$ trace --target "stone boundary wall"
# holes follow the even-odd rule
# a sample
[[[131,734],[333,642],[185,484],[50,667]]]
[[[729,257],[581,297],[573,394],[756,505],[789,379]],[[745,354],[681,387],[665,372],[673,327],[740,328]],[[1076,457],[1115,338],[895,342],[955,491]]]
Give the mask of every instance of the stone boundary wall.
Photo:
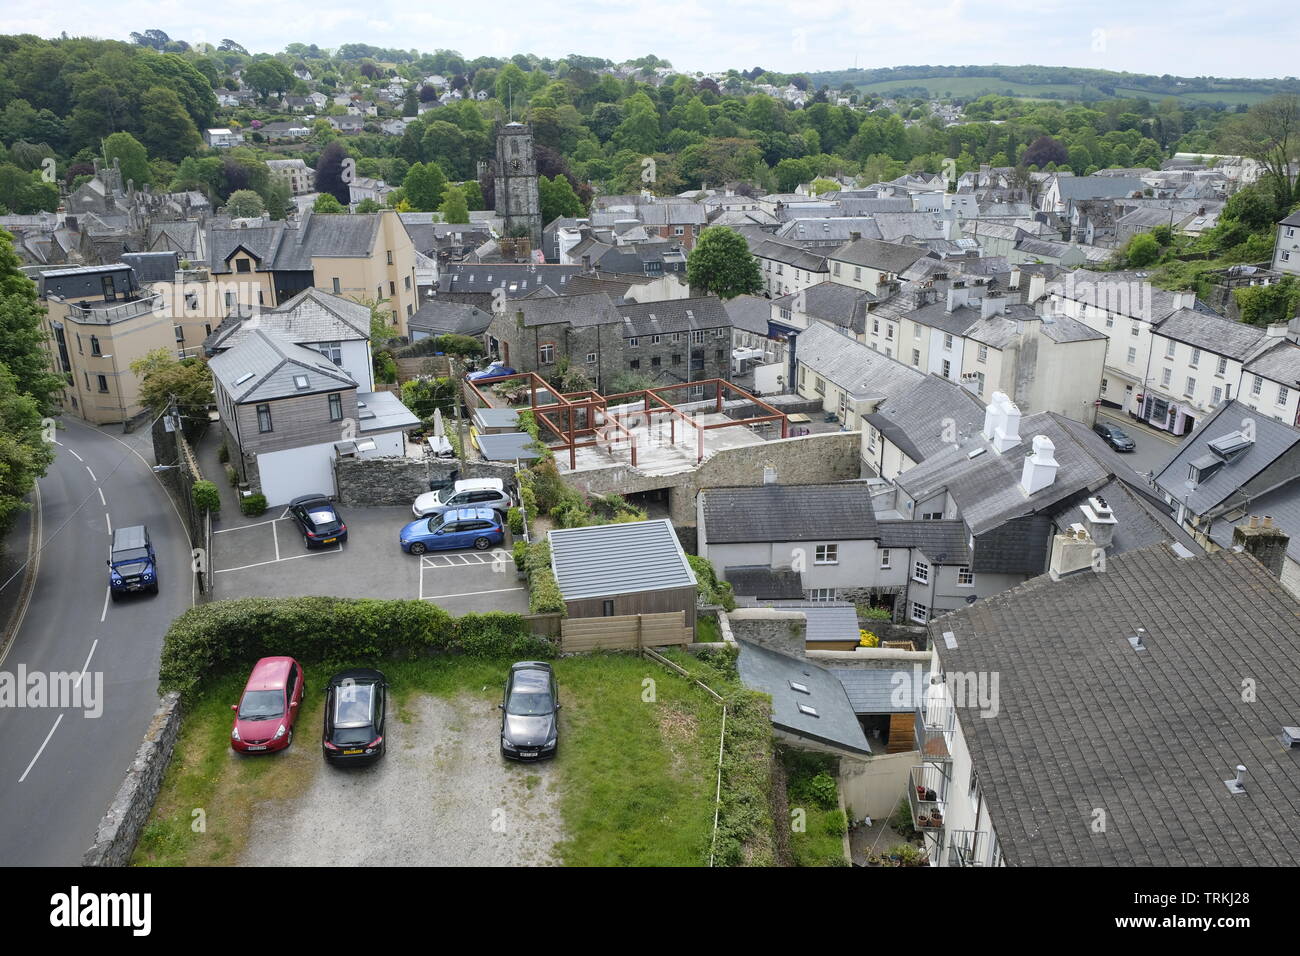
[[[179,693],[171,692],[162,697],[135,757],[118,792],[97,828],[94,841],[83,856],[82,866],[115,867],[128,865],[144,826],[151,813],[171,758],[181,725],[182,714]]]

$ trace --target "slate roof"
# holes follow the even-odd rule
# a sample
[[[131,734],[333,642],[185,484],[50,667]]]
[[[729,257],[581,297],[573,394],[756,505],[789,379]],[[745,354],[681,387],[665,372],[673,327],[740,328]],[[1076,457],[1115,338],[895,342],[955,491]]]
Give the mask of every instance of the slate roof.
[[[367,307],[351,300],[310,288],[274,308],[259,307],[233,310],[203,343],[208,353],[234,346],[254,328],[261,328],[298,344],[338,341],[368,340],[370,311]]]
[[[956,447],[948,446],[899,476],[895,483],[914,499],[923,500],[945,489],[955,500],[971,532],[978,537],[1012,519],[1040,512],[1072,494],[1104,483],[1111,475],[1110,470],[1095,459],[1047,412],[1022,417],[1019,427],[1020,444],[998,455],[979,431],[973,432],[967,441]],[[1054,454],[1058,467],[1054,482],[1031,496],[1026,494],[1020,483],[1024,459],[1032,452],[1032,439],[1040,434],[1050,438],[1055,446]],[[970,452],[983,448],[984,452],[971,459]]]
[[[802,247],[770,239],[761,243],[753,252],[756,257],[780,262],[793,268],[811,272],[828,272],[827,257]]]
[[[800,572],[784,569],[775,569],[764,566],[738,566],[725,568],[722,577],[732,585],[734,595],[741,597],[752,597],[759,600],[800,600],[806,595]]]
[[[726,301],[724,305],[733,328],[761,336],[768,337],[772,300],[752,295],[740,295]]]
[[[873,217],[854,216],[833,218],[803,218],[791,219],[780,226],[774,234],[775,238],[782,241],[792,241],[835,243],[843,243],[851,238],[851,233],[856,232],[867,238],[881,238],[880,229]],[[910,210],[910,200],[905,202]]]
[[[532,298],[512,303],[512,310],[524,312],[524,327],[558,324],[567,324],[577,327],[583,327],[621,323],[621,318],[613,300],[606,292],[581,295],[566,295]]]
[[[1289,388],[1300,388],[1300,345],[1290,342],[1270,348],[1244,366],[1247,373],[1257,375],[1285,385]]]
[[[797,340],[796,361],[856,397],[870,396],[886,400],[901,394],[925,378],[923,373],[886,356],[820,322],[799,333]]]
[[[741,639],[737,667],[740,678],[747,687],[772,696],[772,723],[778,730],[868,756],[871,749],[841,683],[829,670],[807,660],[794,658]],[[806,695],[790,687],[791,681],[802,684],[811,690]],[[813,708],[818,716],[805,715],[799,708],[800,703]]]
[[[553,530],[548,533],[554,572],[565,601],[695,586],[696,580],[670,522],[664,519]]]
[[[841,683],[855,713],[859,715],[871,715],[900,713],[913,714],[916,708],[911,693],[899,695],[896,688],[911,686],[914,681],[912,662],[898,661],[893,663],[879,662],[885,666],[862,667],[832,667],[828,668]],[[922,678],[928,686],[929,668],[923,666]],[[900,684],[898,677],[900,673],[906,681]]]
[[[935,563],[949,565],[965,565],[970,558],[969,533],[963,521],[958,519],[934,520],[918,520],[883,520],[878,522],[880,548],[894,549],[914,548],[919,550]]]
[[[428,300],[406,320],[409,329],[429,332],[434,335],[452,333],[477,337],[486,331],[492,319],[491,313],[480,309],[472,304],[448,301],[434,298]]]
[[[959,434],[970,434],[982,428],[985,412],[984,405],[966,389],[956,383],[932,373],[898,396],[882,403],[875,412],[864,417],[870,424],[915,462],[919,462],[944,447]],[[951,426],[957,431],[951,436],[945,434]]]
[[[1255,353],[1268,336],[1266,330],[1218,316],[1209,315],[1185,308],[1176,310],[1163,321],[1155,331],[1156,335],[1182,342],[1207,351],[1241,361]]]
[[[173,280],[179,267],[179,254],[174,251],[162,251],[160,252],[147,252],[123,253],[121,257],[122,262],[131,266],[141,284],[160,281],[169,282]]]
[[[829,258],[854,265],[867,266],[881,271],[898,274],[925,255],[925,251],[914,247],[864,238],[854,241],[850,241],[829,254]]]
[[[716,295],[641,303],[625,303],[617,306],[617,311],[624,321],[624,336],[643,336],[702,329],[731,328],[730,314]]]
[[[235,346],[212,357],[208,362],[213,374],[236,405],[281,398],[357,388],[357,383],[343,370],[322,354],[261,329],[252,329]],[[295,376],[306,376],[307,388],[298,388]]]
[[[1161,544],[1113,558],[1104,574],[1079,574],[1054,582],[1045,576],[946,615],[929,626],[945,672],[999,673],[999,713],[989,719],[962,705],[957,716],[1005,859],[1019,866],[1294,866],[1300,862],[1300,761],[1277,742],[1282,726],[1294,726],[1300,713],[1300,605],[1250,556],[1229,551],[1184,561]],[[1245,675],[1259,675],[1269,689],[1247,704],[1234,691]],[[1224,785],[1240,763],[1248,767],[1245,795],[1232,795]],[[1107,826],[1101,834],[1092,829],[1092,807],[1106,808]],[[1142,626],[1145,651],[1134,650],[1127,638]]]
[[[1141,192],[1148,187],[1140,178],[1116,176],[1066,176],[1057,179],[1059,195],[1062,202],[1106,198],[1121,198]]]
[[[484,458],[490,461],[533,461],[541,455],[532,436],[523,432],[508,432],[497,434],[478,434],[475,439]]]
[[[526,263],[451,263],[441,268],[438,283],[438,293],[477,293],[490,294],[495,288],[505,288],[507,298],[522,297],[546,284],[562,294],[569,277],[582,272],[581,266]]]
[[[702,491],[705,538],[710,545],[794,541],[839,541],[876,538],[877,530],[867,485],[849,482],[836,484],[796,485],[768,484],[748,487],[712,488]]]
[[[756,602],[756,606],[804,613],[806,621],[805,643],[833,642],[848,645],[844,649],[851,650],[860,642],[860,629],[858,624],[856,606],[849,602],[808,601],[801,593],[794,599],[767,599]]]
[[[357,392],[358,410],[358,429],[362,434],[390,431],[415,427],[421,424],[420,418],[408,409],[394,393],[383,391],[378,392]]]
[[[1211,413],[1183,443],[1174,457],[1155,476],[1155,484],[1177,501],[1185,501],[1194,514],[1202,515],[1240,491],[1300,442],[1300,431],[1232,399]],[[1208,446],[1211,441],[1240,430],[1246,418],[1254,422],[1255,440],[1252,445],[1198,484],[1189,492],[1186,486],[1190,464],[1213,454]],[[1281,463],[1270,475],[1270,485],[1277,485],[1300,474],[1300,459]]]
[[[864,332],[870,305],[880,301],[878,297],[871,293],[834,282],[822,282],[795,293],[790,293],[773,300],[778,306],[798,311],[801,304],[803,315],[860,333]]]

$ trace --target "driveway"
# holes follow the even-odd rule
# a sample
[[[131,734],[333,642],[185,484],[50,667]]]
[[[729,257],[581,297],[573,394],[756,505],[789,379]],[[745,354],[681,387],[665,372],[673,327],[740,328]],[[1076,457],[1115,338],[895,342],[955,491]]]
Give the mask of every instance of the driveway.
[[[304,770],[315,774],[305,792],[292,800],[267,801],[256,806],[241,866],[529,866],[552,865],[552,849],[563,837],[554,761],[530,765],[508,763],[499,757],[499,716],[493,702],[463,694],[453,699],[417,697],[404,707],[412,719],[400,722],[391,712],[386,732],[388,751],[376,766],[361,768],[326,767],[305,736],[294,746]]]
[[[398,530],[413,518],[408,507],[341,508],[348,530],[347,543],[307,550],[296,524],[283,511],[223,527],[213,533],[213,560],[218,600],[253,596],[286,597],[312,595],[430,600],[453,614],[497,610],[527,613],[527,590],[517,576],[507,541],[503,546],[484,552],[472,551],[432,552],[419,557],[402,552],[397,542]]]

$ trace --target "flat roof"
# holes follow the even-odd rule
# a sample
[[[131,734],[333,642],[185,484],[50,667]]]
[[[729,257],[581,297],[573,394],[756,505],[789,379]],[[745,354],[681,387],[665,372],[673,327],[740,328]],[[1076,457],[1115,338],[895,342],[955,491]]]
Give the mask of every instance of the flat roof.
[[[675,532],[667,518],[645,521],[551,530],[549,534],[553,570],[565,601],[695,586],[696,579]]]

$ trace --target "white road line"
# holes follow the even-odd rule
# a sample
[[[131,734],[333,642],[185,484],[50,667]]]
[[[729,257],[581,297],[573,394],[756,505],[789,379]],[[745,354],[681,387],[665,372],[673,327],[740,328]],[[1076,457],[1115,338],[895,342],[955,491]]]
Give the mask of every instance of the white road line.
[[[106,590],[103,608],[101,614],[101,624],[105,621],[111,593],[111,586],[107,586]]]
[[[98,641],[96,638],[92,643],[92,645],[87,657],[86,662],[74,686],[74,687],[78,687],[84,678],[88,670],[89,664],[97,646]]]
[[[526,588],[520,587],[509,588],[470,592],[465,592],[428,596],[421,596],[421,600],[436,600],[446,598],[450,598],[488,594],[521,591],[527,590]]]
[[[213,530],[213,535],[218,534],[244,530],[268,524],[273,524],[278,521],[287,520],[282,517],[250,524],[217,530]]]
[[[18,781],[20,783],[24,782],[28,774],[39,758],[65,715],[59,714],[52,728],[34,757]]]
[[[281,559],[280,550],[278,544],[278,534],[276,531],[276,526],[274,521],[271,524],[273,535],[273,539],[275,547],[275,554],[277,563]]]
[[[316,551],[304,554],[294,555],[280,559],[280,561],[287,561],[303,558],[328,555],[341,553],[342,547],[336,549]],[[216,569],[216,573],[223,573],[265,566],[281,562],[274,560],[242,566],[222,569]]]
[[[106,506],[106,499],[102,487],[97,488],[102,505]]]
[[[74,456],[77,460],[84,463],[84,459],[82,459],[80,455],[73,449],[69,448],[68,450],[70,454]]]
[[[108,532],[111,537],[112,534],[112,527],[109,513],[107,511],[105,514],[106,523]]]
[[[86,469],[90,475],[93,481],[97,481],[98,480],[90,466],[86,464]]]

